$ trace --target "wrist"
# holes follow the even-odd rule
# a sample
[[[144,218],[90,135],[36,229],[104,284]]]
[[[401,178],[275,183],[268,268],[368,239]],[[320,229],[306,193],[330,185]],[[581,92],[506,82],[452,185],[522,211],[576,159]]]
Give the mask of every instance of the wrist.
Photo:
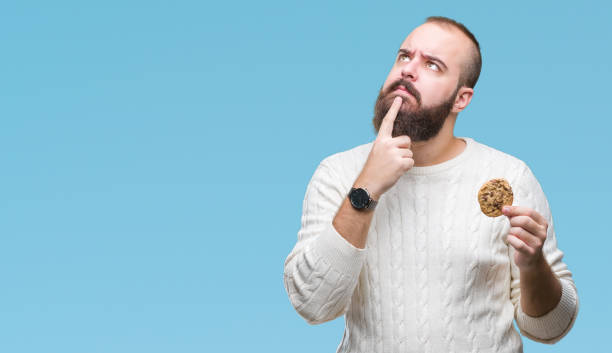
[[[542,253],[541,255],[536,257],[530,264],[522,267],[519,267],[519,271],[522,276],[538,276],[544,273],[552,272],[548,263]]]
[[[373,200],[378,202],[381,196],[382,196],[382,192],[380,192],[380,190],[375,184],[370,182],[364,181],[357,179],[359,180],[356,180],[352,187],[355,188],[360,188],[365,189]]]

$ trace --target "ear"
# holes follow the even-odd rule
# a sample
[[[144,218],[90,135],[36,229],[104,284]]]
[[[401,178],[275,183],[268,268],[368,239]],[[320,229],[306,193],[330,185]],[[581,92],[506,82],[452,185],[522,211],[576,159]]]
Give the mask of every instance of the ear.
[[[457,92],[455,100],[452,111],[454,113],[458,113],[465,109],[469,104],[472,98],[474,91],[473,89],[465,86],[462,86]]]

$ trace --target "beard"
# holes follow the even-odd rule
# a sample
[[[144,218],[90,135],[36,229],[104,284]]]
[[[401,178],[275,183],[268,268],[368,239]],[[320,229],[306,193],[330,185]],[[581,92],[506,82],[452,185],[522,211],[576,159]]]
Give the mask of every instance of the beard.
[[[411,107],[412,102],[405,99],[402,104],[395,119],[392,135],[394,137],[405,135],[409,136],[412,142],[427,141],[438,134],[451,111],[454,105],[455,97],[459,87],[455,91],[450,97],[443,102],[434,106],[421,108],[421,98],[419,93],[409,81],[400,80],[392,84],[385,91],[381,88],[375,104],[374,110],[373,125],[377,134],[384,117],[387,113],[397,95],[393,92],[399,85],[403,85],[407,90],[415,99],[417,103],[416,107]]]

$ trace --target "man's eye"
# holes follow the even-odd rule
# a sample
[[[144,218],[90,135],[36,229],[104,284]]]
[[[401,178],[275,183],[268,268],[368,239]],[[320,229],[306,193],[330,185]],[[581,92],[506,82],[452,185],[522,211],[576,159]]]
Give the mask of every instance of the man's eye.
[[[409,61],[410,59],[407,55],[403,54],[401,55],[400,55],[398,59],[400,60],[398,61]]]
[[[436,71],[439,71],[440,69],[438,65],[432,62],[428,62],[427,65],[427,67],[432,69]]]

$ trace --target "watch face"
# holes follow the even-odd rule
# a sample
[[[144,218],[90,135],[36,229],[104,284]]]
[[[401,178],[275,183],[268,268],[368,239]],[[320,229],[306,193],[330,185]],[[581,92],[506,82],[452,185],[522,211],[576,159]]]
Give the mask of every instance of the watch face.
[[[366,207],[367,206],[369,201],[369,197],[367,193],[364,189],[360,188],[359,188],[352,191],[350,197],[351,204],[356,208],[358,209],[362,209]]]

